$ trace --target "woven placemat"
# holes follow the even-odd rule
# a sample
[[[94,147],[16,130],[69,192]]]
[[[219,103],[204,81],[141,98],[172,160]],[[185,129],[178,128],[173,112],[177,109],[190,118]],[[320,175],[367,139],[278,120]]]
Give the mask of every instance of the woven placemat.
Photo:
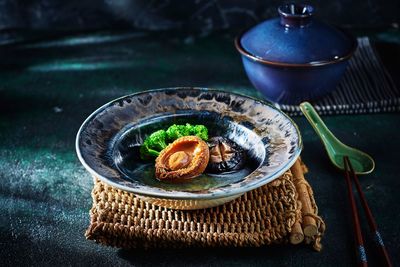
[[[102,244],[128,249],[140,247],[150,248],[159,247],[198,247],[233,246],[237,247],[250,246],[256,247],[276,243],[290,243],[294,244],[305,243],[312,244],[316,250],[321,250],[320,242],[325,229],[324,221],[317,215],[318,211],[311,188],[303,176],[306,169],[298,160],[294,166],[278,179],[266,185],[246,193],[237,199],[217,207],[206,209],[187,211],[173,210],[156,206],[143,201],[132,194],[115,188],[106,184],[95,178],[92,194],[93,200],[93,206],[90,212],[91,222],[86,234],[87,238]]]

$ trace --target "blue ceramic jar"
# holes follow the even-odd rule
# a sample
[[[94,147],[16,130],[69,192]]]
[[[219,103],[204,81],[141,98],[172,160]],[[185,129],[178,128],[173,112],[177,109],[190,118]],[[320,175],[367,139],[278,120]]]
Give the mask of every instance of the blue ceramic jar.
[[[314,9],[311,5],[293,4],[279,6],[278,11],[281,17],[265,21],[257,25],[236,38],[235,45],[241,54],[244,67],[250,81],[268,100],[284,104],[298,104],[302,101],[315,99],[335,89],[345,71],[349,59],[353,54],[357,46],[356,39],[342,30],[319,21],[313,18]]]

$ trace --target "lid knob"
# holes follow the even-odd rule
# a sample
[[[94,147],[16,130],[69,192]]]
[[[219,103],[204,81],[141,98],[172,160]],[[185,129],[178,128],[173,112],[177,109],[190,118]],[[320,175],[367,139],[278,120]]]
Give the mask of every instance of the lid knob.
[[[313,6],[305,4],[301,4],[291,3],[289,4],[285,4],[280,6],[278,9],[281,19],[281,24],[286,27],[304,27],[310,23],[312,19],[312,17],[314,10]]]

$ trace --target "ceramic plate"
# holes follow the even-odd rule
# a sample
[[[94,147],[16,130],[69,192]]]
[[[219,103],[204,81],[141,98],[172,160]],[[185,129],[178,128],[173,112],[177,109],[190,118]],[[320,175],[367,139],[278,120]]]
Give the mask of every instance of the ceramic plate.
[[[233,196],[239,196],[245,192],[274,180],[290,168],[300,154],[302,146],[300,134],[294,122],[287,116],[269,103],[244,96],[216,90],[200,88],[168,88],[133,94],[111,101],[98,109],[87,118],[79,130],[76,141],[76,148],[78,156],[83,165],[92,175],[113,186],[136,194],[143,197],[177,200],[213,200],[221,198],[228,199]],[[175,183],[158,181],[154,175],[154,162],[141,162],[137,160],[137,148],[152,131],[164,129],[173,124],[187,124],[203,124],[209,128],[209,136],[225,136],[243,147],[247,152],[248,160],[245,168],[233,174],[217,175],[203,175],[182,183]]]

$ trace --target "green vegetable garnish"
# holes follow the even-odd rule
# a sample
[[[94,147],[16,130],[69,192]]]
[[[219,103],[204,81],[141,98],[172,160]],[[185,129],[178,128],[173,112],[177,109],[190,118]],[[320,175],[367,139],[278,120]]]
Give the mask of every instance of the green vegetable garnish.
[[[193,128],[193,134],[199,137],[205,141],[209,140],[208,139],[208,129],[203,125],[195,125]]]
[[[162,150],[170,143],[179,138],[184,136],[195,135],[206,141],[208,140],[208,129],[203,125],[192,125],[188,123],[185,125],[177,125],[175,124],[171,126],[166,130],[159,130],[153,133],[146,138],[140,149],[140,157],[144,160],[152,158],[157,157]]]
[[[140,149],[141,158],[145,160],[146,159],[158,156],[160,151],[164,149],[167,145],[166,141],[167,135],[165,130],[158,130],[150,135],[150,136],[146,138]]]
[[[146,140],[145,142],[148,141],[148,147],[159,151],[163,150],[167,145],[166,141],[167,135],[165,130],[158,130],[150,135]]]
[[[178,125],[174,124],[168,128],[166,132],[167,134],[168,140],[173,141],[181,137],[191,135],[189,127],[186,127],[186,125]]]
[[[151,158],[158,157],[159,153],[159,151],[154,151],[156,150],[151,149],[144,143],[140,148],[140,157],[142,160],[146,160]]]

